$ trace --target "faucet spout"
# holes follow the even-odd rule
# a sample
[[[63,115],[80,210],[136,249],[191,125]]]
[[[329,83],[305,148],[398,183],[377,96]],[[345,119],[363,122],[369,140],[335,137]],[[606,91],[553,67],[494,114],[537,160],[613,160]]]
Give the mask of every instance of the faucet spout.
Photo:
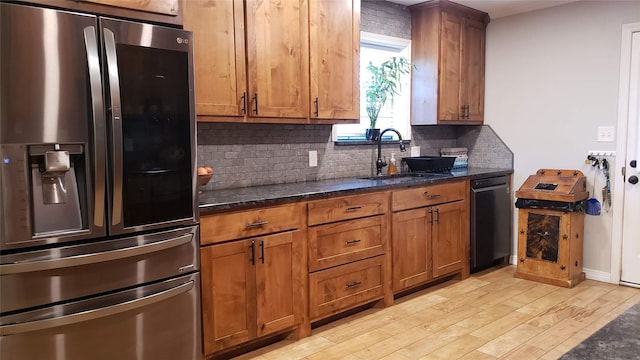
[[[376,161],[377,175],[382,175],[382,169],[388,164],[381,158],[381,153],[382,137],[386,132],[391,131],[396,133],[398,137],[400,150],[402,152],[406,152],[406,148],[402,141],[402,137],[399,131],[392,128],[388,128],[382,131],[378,137],[377,142],[377,159]]]

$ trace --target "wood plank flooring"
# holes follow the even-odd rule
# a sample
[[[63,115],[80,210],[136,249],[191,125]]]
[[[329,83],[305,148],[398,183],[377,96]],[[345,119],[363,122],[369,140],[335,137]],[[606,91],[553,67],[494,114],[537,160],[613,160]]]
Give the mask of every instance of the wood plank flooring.
[[[396,360],[423,359],[556,359],[633,305],[640,302],[640,290],[591,280],[586,280],[570,289],[514,278],[515,265],[478,273],[463,281],[455,280],[396,299],[394,306],[386,308],[372,308],[313,329],[312,336],[296,341],[284,340],[238,357],[238,359],[297,359],[320,360],[343,359],[347,360],[374,359]]]

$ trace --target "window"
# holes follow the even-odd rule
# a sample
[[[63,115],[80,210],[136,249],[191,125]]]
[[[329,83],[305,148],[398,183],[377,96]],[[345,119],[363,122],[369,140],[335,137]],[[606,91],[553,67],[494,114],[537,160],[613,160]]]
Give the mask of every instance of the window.
[[[367,69],[369,62],[378,65],[392,57],[403,57],[410,60],[410,40],[364,32],[361,32],[360,61],[360,124],[345,124],[335,125],[333,133],[334,141],[344,142],[365,140],[365,131],[369,126],[369,120],[366,110],[366,81],[369,77]],[[383,130],[390,127],[397,129],[402,135],[403,139],[410,139],[411,135],[410,118],[410,75],[403,77],[400,95],[395,96],[393,102],[388,100],[378,116],[377,127]],[[393,133],[386,133],[384,138],[396,137]]]

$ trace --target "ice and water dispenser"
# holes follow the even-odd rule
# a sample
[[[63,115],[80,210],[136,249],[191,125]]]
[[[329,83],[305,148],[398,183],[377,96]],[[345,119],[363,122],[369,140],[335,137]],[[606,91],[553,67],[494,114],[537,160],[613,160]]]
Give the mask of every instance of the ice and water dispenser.
[[[86,208],[86,197],[81,199],[79,186],[85,178],[85,171],[84,160],[85,154],[83,145],[69,144],[52,144],[48,145],[32,145],[28,147],[31,182],[30,188],[33,217],[33,231],[35,235],[61,231],[81,230],[83,226],[82,208]],[[85,204],[81,206],[81,200]]]

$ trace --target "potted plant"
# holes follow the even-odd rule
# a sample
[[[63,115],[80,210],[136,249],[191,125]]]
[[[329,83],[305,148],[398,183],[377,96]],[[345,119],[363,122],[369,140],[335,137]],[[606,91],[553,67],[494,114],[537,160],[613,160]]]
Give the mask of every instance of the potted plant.
[[[366,108],[369,119],[369,127],[366,132],[366,136],[367,140],[377,140],[380,130],[377,126],[378,115],[381,109],[389,98],[393,102],[394,95],[399,95],[401,90],[401,75],[409,73],[412,66],[409,60],[403,57],[393,57],[380,64],[380,66],[375,66],[371,61],[367,67],[370,77],[366,84]]]

